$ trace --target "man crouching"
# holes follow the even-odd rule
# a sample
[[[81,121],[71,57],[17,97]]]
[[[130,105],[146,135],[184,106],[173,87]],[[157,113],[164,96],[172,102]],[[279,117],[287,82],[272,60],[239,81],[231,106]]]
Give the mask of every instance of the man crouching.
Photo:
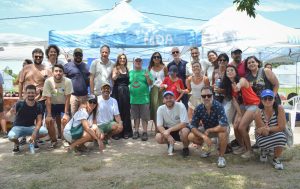
[[[227,144],[227,128],[228,124],[226,115],[223,106],[217,101],[213,99],[212,88],[208,86],[204,86],[201,91],[201,95],[203,103],[199,105],[195,110],[190,127],[191,128],[191,132],[188,137],[189,141],[202,146],[203,142],[207,144],[208,148],[211,148],[212,142],[210,138],[214,137],[218,137],[219,145],[219,149],[218,168],[222,168],[226,166],[226,162],[224,156]],[[210,155],[210,151],[203,153],[202,152],[201,157],[207,157]],[[202,125],[198,124],[202,122]]]

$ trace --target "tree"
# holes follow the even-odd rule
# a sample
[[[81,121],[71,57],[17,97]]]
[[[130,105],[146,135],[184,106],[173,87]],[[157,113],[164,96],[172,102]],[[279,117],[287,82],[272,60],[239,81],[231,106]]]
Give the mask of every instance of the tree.
[[[240,11],[246,11],[247,13],[247,15],[251,16],[249,17],[254,17],[255,19],[256,13],[255,5],[259,5],[259,0],[234,0],[233,3],[236,4],[237,4],[237,10]]]

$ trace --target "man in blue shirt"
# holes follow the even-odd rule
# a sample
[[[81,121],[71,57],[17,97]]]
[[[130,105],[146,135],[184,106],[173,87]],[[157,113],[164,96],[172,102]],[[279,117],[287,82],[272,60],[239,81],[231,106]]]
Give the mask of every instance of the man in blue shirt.
[[[203,103],[198,106],[195,110],[190,127],[191,128],[191,132],[188,137],[190,141],[196,144],[202,145],[204,143],[208,144],[207,145],[209,149],[212,144],[212,142],[210,138],[214,137],[218,137],[219,141],[219,150],[218,167],[222,168],[226,166],[226,162],[224,156],[227,144],[227,131],[228,123],[224,108],[219,102],[213,99],[212,88],[208,86],[206,86],[201,89],[201,94]],[[200,155],[202,157],[209,157],[209,151]],[[202,123],[201,125],[198,123]]]
[[[186,87],[186,67],[187,61],[181,59],[180,56],[180,52],[178,48],[179,47],[173,47],[171,51],[171,53],[173,57],[173,61],[168,64],[167,66],[168,70],[173,65],[175,65],[177,67],[178,71],[177,76],[183,81],[185,89]],[[181,99],[183,104],[184,104],[187,110],[188,107],[188,97],[185,93]]]
[[[83,53],[82,49],[78,48],[77,47],[74,51],[73,55],[75,60],[64,65],[64,72],[67,78],[71,79],[73,87],[73,92],[70,99],[71,114],[74,115],[77,110],[78,110],[80,102],[86,100],[87,98],[89,81],[89,77],[90,73],[87,65],[83,61],[82,63],[83,57]]]

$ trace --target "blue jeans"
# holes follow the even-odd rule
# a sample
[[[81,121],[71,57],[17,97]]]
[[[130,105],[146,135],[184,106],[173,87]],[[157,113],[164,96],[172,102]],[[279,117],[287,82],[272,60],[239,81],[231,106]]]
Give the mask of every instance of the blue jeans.
[[[35,126],[15,126],[9,131],[8,135],[8,139],[18,139],[20,137],[27,136],[31,136],[35,128]],[[43,135],[48,133],[47,129],[45,127],[41,127],[38,134],[39,134]]]

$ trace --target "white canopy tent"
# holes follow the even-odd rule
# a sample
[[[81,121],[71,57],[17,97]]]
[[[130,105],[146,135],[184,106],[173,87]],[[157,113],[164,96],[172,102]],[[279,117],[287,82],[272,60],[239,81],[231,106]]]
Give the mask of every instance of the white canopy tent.
[[[271,58],[289,53],[290,48],[300,48],[300,31],[277,23],[267,19],[258,14],[257,14],[255,18],[250,17],[244,12],[238,12],[234,6],[226,9],[218,15],[209,20],[209,21],[201,26],[202,36],[202,46],[205,52],[212,49],[221,52],[225,52],[230,54],[230,52],[233,47],[237,47],[243,50],[243,57],[250,55],[255,55],[262,60],[266,60]]]

